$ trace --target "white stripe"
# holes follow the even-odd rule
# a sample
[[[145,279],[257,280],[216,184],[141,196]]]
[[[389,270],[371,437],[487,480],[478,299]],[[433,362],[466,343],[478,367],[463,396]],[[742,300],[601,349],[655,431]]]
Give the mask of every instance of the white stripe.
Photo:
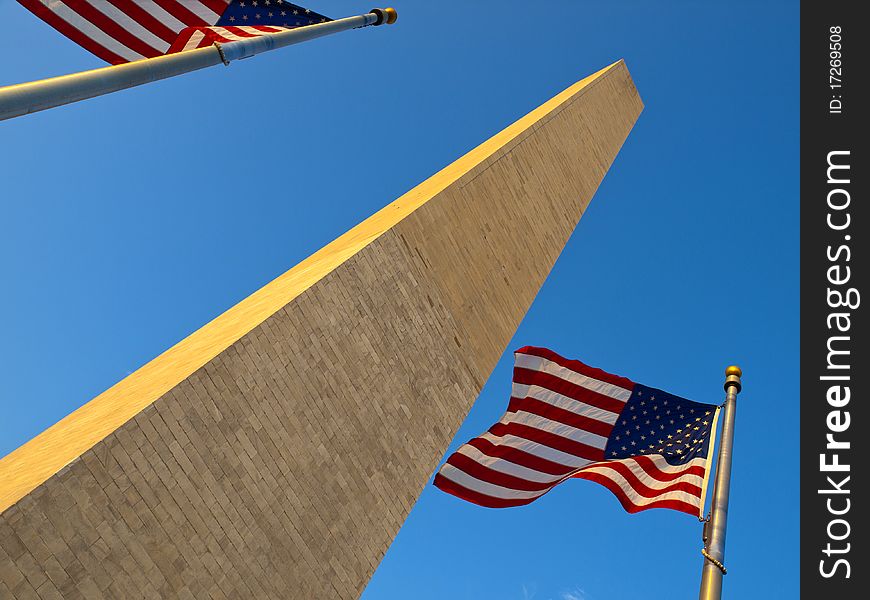
[[[608,469],[599,470],[591,468],[587,470],[583,470],[584,473],[589,471],[596,472],[617,484],[621,488],[628,498],[631,503],[638,507],[646,506],[650,504],[664,500],[679,500],[698,508],[700,497],[681,491],[675,491],[657,495],[652,498],[646,498],[638,494],[629,484],[624,477],[615,471]]]
[[[175,0],[181,5],[198,16],[206,22],[206,25],[214,25],[221,17],[204,5],[198,0]]]
[[[593,462],[558,450],[542,444],[511,435],[496,436],[488,432],[479,436],[479,438],[487,440],[496,445],[501,445],[517,449],[543,459],[562,465],[576,469],[588,465]]]
[[[82,17],[59,0],[40,0],[45,6],[63,20],[96,43],[102,46],[111,52],[130,62],[144,58],[144,56],[122,44]]]
[[[445,463],[440,470],[441,475],[453,482],[458,484],[470,490],[496,498],[507,499],[525,499],[536,498],[549,490],[533,491],[527,491],[515,490],[482,481],[470,475],[448,463]]]
[[[109,2],[88,2],[93,8],[117,24],[120,28],[124,30],[161,53],[165,53],[171,45],[155,35]]]
[[[457,453],[462,454],[473,460],[479,464],[490,469],[528,481],[539,483],[556,483],[567,475],[554,475],[542,472],[522,466],[505,459],[488,456],[472,445],[466,444],[457,450]]]
[[[661,490],[677,483],[686,483],[694,485],[700,489],[703,482],[703,477],[692,474],[686,474],[669,481],[661,481],[651,476],[635,461],[631,459],[623,459],[618,461],[607,461],[611,463],[619,462],[624,465],[646,486],[654,490]],[[604,466],[604,463],[596,463],[580,470],[580,472],[594,472],[609,476],[610,473],[616,473],[613,469]]]
[[[140,7],[144,11],[151,15],[158,21],[177,34],[181,32],[187,26],[152,0],[132,0],[132,2]]]
[[[512,397],[521,399],[528,397],[544,402],[565,410],[612,425],[616,422],[619,414],[597,407],[590,405],[553,391],[536,385],[527,385],[514,382],[512,388]]]
[[[515,366],[550,374],[590,390],[624,402],[628,400],[631,394],[630,390],[583,375],[549,360],[538,356],[518,353],[515,357]]]
[[[507,413],[500,422],[506,425],[512,423],[522,424],[574,441],[600,449],[604,449],[609,439],[591,432],[573,427],[569,425],[534,414],[522,411],[512,413]]]
[[[231,32],[223,27],[210,27],[209,29],[227,40],[236,41],[250,39],[249,37],[240,36]]]
[[[201,30],[196,30],[190,37],[183,49],[184,50],[194,49],[198,47],[198,45],[205,35]]]
[[[242,26],[238,28],[248,33],[251,33],[257,35],[262,35],[270,33],[278,33],[273,31],[264,31],[253,26]],[[273,26],[260,26],[263,27],[269,27],[269,28],[281,30],[285,28]]]

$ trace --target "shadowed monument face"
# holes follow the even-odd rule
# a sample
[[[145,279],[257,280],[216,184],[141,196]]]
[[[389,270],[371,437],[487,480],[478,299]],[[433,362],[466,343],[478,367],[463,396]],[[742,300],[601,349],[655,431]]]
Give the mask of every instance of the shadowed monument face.
[[[0,598],[154,597],[358,598],[506,346],[643,107],[622,61],[578,82],[412,190],[0,461]]]

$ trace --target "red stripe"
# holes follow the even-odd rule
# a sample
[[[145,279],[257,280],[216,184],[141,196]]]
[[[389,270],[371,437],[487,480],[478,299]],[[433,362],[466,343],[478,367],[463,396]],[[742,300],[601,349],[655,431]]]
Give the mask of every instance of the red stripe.
[[[154,2],[183,23],[188,26],[207,26],[214,25],[214,23],[208,23],[194,13],[183,6],[176,0],[154,0]]]
[[[614,426],[561,408],[528,396],[526,398],[511,398],[507,412],[511,413],[519,411],[530,413],[556,421],[575,428],[591,432],[608,438]]]
[[[137,22],[152,33],[171,45],[177,37],[178,33],[130,0],[106,0],[121,11]]]
[[[587,365],[577,360],[570,360],[563,357],[548,349],[544,348],[527,346],[515,351],[515,354],[524,354],[541,357],[551,361],[580,374],[608,383],[615,385],[630,391],[634,388],[635,383],[626,378],[608,373],[602,370]]]
[[[132,50],[146,57],[159,57],[162,53],[128,31],[98,10],[85,0],[62,0],[68,7],[93,24],[105,33]]]
[[[514,367],[513,382],[526,385],[535,385],[549,390],[578,401],[618,414],[623,410],[626,402],[599,393],[551,374],[526,368]]]
[[[501,459],[544,473],[554,475],[564,475],[575,469],[573,467],[554,462],[534,455],[507,445],[497,445],[483,438],[474,438],[467,443],[488,456]]]
[[[128,60],[112,52],[88,37],[58,16],[38,0],[18,0],[22,5],[59,32],[106,62],[113,64],[120,64],[129,62]]]
[[[658,468],[653,460],[647,456],[641,455],[631,457],[646,473],[655,479],[662,482],[671,481],[685,475],[696,475],[703,478],[705,474],[705,468],[697,465],[689,467],[683,471],[674,472],[668,473]]]
[[[435,475],[434,485],[440,489],[457,497],[481,506],[491,508],[504,508],[524,505],[528,504],[538,497],[523,499],[507,499],[497,498],[476,492],[467,488],[448,479],[439,473]]]
[[[214,41],[214,39],[209,37],[209,35],[205,35],[202,40],[198,43],[197,48],[201,48],[213,45]]]
[[[519,423],[511,423],[507,424],[497,423],[488,430],[495,436],[514,435],[544,445],[578,457],[593,461],[600,461],[604,459],[604,450],[557,435],[543,430]]]
[[[680,511],[695,516],[699,516],[699,509],[692,505],[683,501],[670,499],[657,501],[644,505],[640,506],[633,503],[618,484],[605,476],[594,473],[584,473],[582,478],[591,481],[601,484],[614,494],[627,512],[634,514],[635,513],[654,508],[666,508]],[[582,473],[578,473],[575,477],[580,477]]]
[[[466,455],[457,452],[451,455],[446,462],[479,480],[497,485],[509,489],[525,491],[545,491],[557,484],[560,480],[544,483],[531,481],[497,471],[479,463]]]
[[[171,43],[170,47],[167,51],[167,55],[181,51],[190,38],[193,34],[194,28],[184,28],[177,36],[175,40]]]
[[[628,466],[621,462],[613,461],[615,462],[605,462],[590,466],[585,469],[598,468],[607,468],[617,472],[625,478],[629,486],[640,496],[650,499],[672,492],[685,492],[700,498],[701,494],[701,488],[688,482],[680,481],[667,486],[661,489],[654,489],[649,487],[644,483],[632,472]],[[582,470],[573,476],[583,478],[589,471]]]

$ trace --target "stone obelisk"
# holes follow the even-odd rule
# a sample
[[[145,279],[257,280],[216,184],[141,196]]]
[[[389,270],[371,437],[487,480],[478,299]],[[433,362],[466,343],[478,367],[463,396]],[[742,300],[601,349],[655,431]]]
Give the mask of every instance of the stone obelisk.
[[[625,65],[620,61],[574,84],[232,308],[3,459],[0,468],[0,598],[358,598],[532,302],[643,107]]]

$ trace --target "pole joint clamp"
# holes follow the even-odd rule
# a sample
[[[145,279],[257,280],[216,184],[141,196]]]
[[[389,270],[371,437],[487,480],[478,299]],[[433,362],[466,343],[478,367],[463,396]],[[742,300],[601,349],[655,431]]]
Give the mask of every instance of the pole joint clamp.
[[[702,548],[701,552],[705,559],[710,562],[720,570],[723,575],[727,575],[727,570],[723,563],[716,559],[708,553],[706,548]]]
[[[370,25],[377,26],[396,23],[397,18],[397,12],[392,8],[381,9],[379,8],[375,8],[368,11],[376,16],[376,20]]]
[[[214,42],[214,46],[217,50],[219,54],[221,60],[225,66],[230,66],[230,61],[226,57],[223,50],[222,45],[218,42]]]

